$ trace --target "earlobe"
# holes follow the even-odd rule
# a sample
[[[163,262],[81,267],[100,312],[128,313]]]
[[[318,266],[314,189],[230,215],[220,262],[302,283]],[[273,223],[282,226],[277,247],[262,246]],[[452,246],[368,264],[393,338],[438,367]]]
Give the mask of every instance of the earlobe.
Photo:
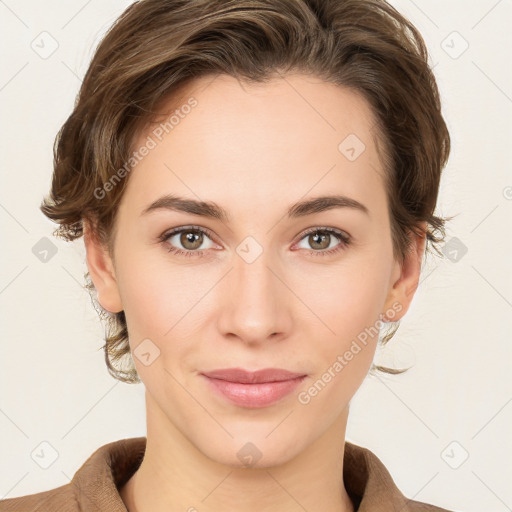
[[[421,225],[424,234],[420,236],[412,232],[410,234],[411,242],[410,250],[402,263],[396,261],[388,295],[385,305],[385,309],[383,316],[383,321],[396,321],[400,319],[405,315],[409,308],[419,283],[419,278],[426,241],[426,222]],[[385,313],[389,310],[393,310],[393,319],[387,319]],[[400,312],[394,314],[398,308]]]
[[[84,241],[86,252],[86,257],[88,269],[95,288],[97,293],[97,299],[103,309],[112,313],[117,313],[123,310],[122,303],[114,271],[112,259],[107,250],[100,242],[88,221],[84,221]]]

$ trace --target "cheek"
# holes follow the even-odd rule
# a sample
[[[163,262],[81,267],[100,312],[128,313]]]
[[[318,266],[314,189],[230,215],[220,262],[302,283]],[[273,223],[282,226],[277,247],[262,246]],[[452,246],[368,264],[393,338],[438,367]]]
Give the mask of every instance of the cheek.
[[[317,326],[316,337],[311,330],[311,338],[315,339],[314,348],[309,347],[310,357],[315,363],[316,372],[298,398],[298,402],[312,415],[321,418],[326,425],[333,421],[348,404],[366,376],[373,360],[382,324],[379,317],[384,299],[382,284],[379,280],[378,273],[362,275],[354,272],[349,274],[338,273],[338,278],[330,280],[322,289],[308,295],[308,304],[321,320],[314,320]],[[311,327],[304,325],[305,330]]]
[[[336,404],[331,412],[333,418],[350,400],[366,376],[374,357],[382,324],[380,317],[387,293],[387,269],[384,261],[379,262],[361,259],[360,262],[343,265],[336,269],[329,269],[317,274],[316,287],[306,285],[312,281],[304,282],[300,292],[311,311],[315,313],[315,319],[306,321],[303,327],[315,341],[315,346],[310,355],[316,362],[315,367],[317,372],[304,395],[304,404],[311,404],[310,411],[323,407],[327,407],[327,403]],[[316,331],[308,331],[314,323]]]
[[[326,268],[316,273],[314,281],[310,279],[304,280],[296,284],[297,295],[304,298],[304,301],[315,316],[326,327],[325,332],[330,333],[338,342],[337,347],[343,341],[347,341],[369,326],[374,324],[382,310],[388,292],[387,287],[388,276],[384,264],[372,263],[362,261],[361,264],[349,264],[334,268]]]
[[[190,268],[180,266],[172,263],[168,258],[165,249],[160,247],[144,251],[125,250],[123,260],[119,262],[120,279],[118,284],[126,315],[135,330],[139,331],[144,330],[163,338],[187,313],[200,299],[206,292],[208,288],[204,280],[199,279]]]
[[[212,279],[207,275],[201,277],[191,267],[173,266],[166,261],[166,253],[162,249],[162,253],[155,257],[139,256],[132,252],[127,252],[130,256],[119,262],[119,277],[118,284],[123,303],[128,328],[130,344],[137,370],[142,380],[153,379],[165,368],[173,371],[186,372],[187,368],[188,355],[194,345],[193,341],[198,338],[198,330],[201,324],[200,319],[204,314],[205,297],[211,287]],[[147,352],[159,354],[150,365],[146,366],[138,358],[139,352]],[[165,374],[160,375],[165,379]]]

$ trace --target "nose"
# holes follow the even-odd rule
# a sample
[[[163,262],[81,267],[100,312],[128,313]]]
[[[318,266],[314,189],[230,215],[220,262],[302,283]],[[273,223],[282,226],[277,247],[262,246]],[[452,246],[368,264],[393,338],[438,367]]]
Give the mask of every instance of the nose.
[[[291,302],[293,295],[286,286],[276,258],[271,258],[269,252],[263,251],[253,262],[247,261],[242,257],[235,255],[232,269],[226,277],[223,284],[222,297],[219,302],[219,314],[218,327],[223,335],[238,339],[249,345],[263,344],[269,341],[275,341],[280,337],[284,337],[290,334],[292,326]]]

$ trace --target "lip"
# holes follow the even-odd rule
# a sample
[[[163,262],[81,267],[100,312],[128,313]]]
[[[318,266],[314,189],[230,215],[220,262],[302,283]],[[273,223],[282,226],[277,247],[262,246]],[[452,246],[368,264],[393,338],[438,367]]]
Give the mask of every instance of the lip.
[[[201,373],[211,387],[222,397],[239,406],[250,408],[257,408],[266,407],[275,403],[288,395],[306,378],[306,374],[291,372],[283,369],[269,368],[253,372],[238,368],[230,368]]]
[[[282,381],[288,380],[303,376],[306,374],[291,372],[287,370],[278,368],[269,368],[258,370],[253,372],[240,368],[227,368],[225,369],[219,369],[206,372],[202,372],[202,374],[208,377],[238,383],[253,384]]]

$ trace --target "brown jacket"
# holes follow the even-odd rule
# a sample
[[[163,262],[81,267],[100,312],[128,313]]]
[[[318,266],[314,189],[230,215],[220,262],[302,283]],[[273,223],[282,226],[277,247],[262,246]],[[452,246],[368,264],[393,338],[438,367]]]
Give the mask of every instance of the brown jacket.
[[[69,483],[54,489],[20,497],[0,500],[0,512],[128,512],[117,490],[131,477],[142,461],[146,444],[146,436],[119,440],[102,446],[93,453],[77,471]],[[357,512],[451,512],[446,509],[405,498],[396,486],[389,473],[379,458],[368,449],[346,442],[345,448],[343,477],[346,489],[356,506]]]

